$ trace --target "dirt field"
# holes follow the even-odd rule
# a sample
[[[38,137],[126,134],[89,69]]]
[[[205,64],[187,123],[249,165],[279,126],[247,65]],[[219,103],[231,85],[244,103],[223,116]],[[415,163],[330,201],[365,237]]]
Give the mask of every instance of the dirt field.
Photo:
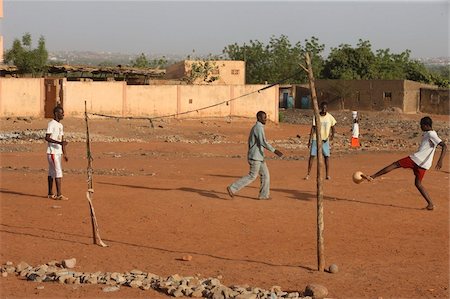
[[[243,190],[232,200],[227,196],[226,186],[247,173],[246,152],[247,134],[254,120],[191,120],[159,122],[152,129],[146,121],[122,121],[95,119],[90,122],[94,163],[94,203],[102,238],[110,247],[104,248],[93,245],[88,203],[86,199],[86,147],[83,139],[85,127],[83,119],[64,119],[63,123],[68,141],[69,162],[64,164],[63,192],[70,201],[55,201],[46,198],[46,144],[37,138],[6,140],[1,145],[1,178],[0,263],[27,261],[31,266],[72,257],[77,259],[77,271],[90,272],[101,271],[124,272],[136,269],[165,276],[178,273],[185,276],[220,277],[224,285],[243,284],[268,289],[276,284],[286,291],[303,291],[308,283],[318,283],[327,287],[331,298],[449,298],[449,162],[447,154],[444,170],[428,170],[423,182],[437,207],[434,211],[422,210],[427,205],[414,186],[414,178],[411,171],[399,169],[371,183],[353,184],[351,175],[356,169],[371,174],[390,163],[409,154],[420,139],[420,134],[403,150],[391,147],[355,151],[336,143],[331,160],[331,181],[324,181],[325,265],[338,264],[338,274],[318,272],[316,249],[316,179],[304,180],[308,155],[306,145],[309,126],[304,124],[267,124],[266,132],[267,139],[286,155],[280,159],[269,153],[268,163],[271,176],[271,201],[257,201],[259,180]],[[0,279],[0,298],[168,298],[164,294],[151,290],[146,291],[124,287],[114,293],[104,293],[101,285],[83,285],[79,286],[29,282],[11,275]],[[48,119],[28,120],[2,119],[1,132],[45,130]],[[350,136],[349,127],[341,125],[337,129],[342,141]],[[443,127],[448,126],[448,117],[437,117]],[[419,115],[400,117],[417,123]],[[418,124],[410,126],[410,133],[418,132]],[[180,259],[188,253],[193,259],[187,262]],[[386,116],[395,121],[399,115]],[[362,135],[368,129],[361,126]]]

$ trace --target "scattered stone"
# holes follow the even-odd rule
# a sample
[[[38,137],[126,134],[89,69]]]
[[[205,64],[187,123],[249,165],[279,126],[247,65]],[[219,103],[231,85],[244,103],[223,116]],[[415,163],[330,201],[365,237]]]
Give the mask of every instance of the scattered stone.
[[[330,272],[328,273],[334,273],[332,274],[338,273],[339,270],[337,265],[335,264],[331,264],[329,267],[328,271]]]
[[[41,286],[37,286],[36,289],[40,290],[44,289],[44,286],[40,285]]]
[[[314,299],[319,299],[324,298],[328,295],[328,291],[327,288],[319,284],[310,284],[306,286],[304,294],[307,296],[311,296]]]
[[[75,267],[76,263],[76,258],[72,258],[70,259],[66,259],[62,261],[62,265],[66,268],[71,269]]]
[[[110,287],[105,287],[102,289],[104,293],[105,292],[112,292],[117,291],[121,288],[118,286],[112,286]]]
[[[192,260],[192,256],[190,255],[184,255],[182,258],[183,261],[191,261]]]
[[[63,260],[62,262],[52,261],[46,264],[33,267],[22,261],[16,268],[11,262],[1,266],[2,277],[7,277],[9,273],[14,273],[23,277],[30,281],[39,282],[58,282],[62,284],[72,285],[74,289],[78,288],[80,284],[103,284],[102,292],[111,292],[118,291],[122,285],[143,290],[153,289],[175,297],[183,297],[183,296],[196,298],[225,299],[231,298],[242,299],[255,299],[259,298],[272,299],[284,298],[295,299],[300,298],[298,292],[288,293],[282,291],[280,286],[273,286],[270,291],[255,287],[253,288],[247,285],[227,287],[219,282],[223,275],[218,275],[217,278],[200,278],[202,275],[184,277],[177,274],[169,276],[165,279],[153,273],[147,273],[140,270],[134,269],[129,272],[122,273],[114,272],[96,272],[92,273],[78,272],[71,271],[68,266],[73,268],[76,263],[76,258]],[[322,298],[327,295],[326,287],[309,285],[310,293],[314,294],[313,298]],[[39,286],[35,289],[43,289],[45,286]]]
[[[16,272],[21,272],[26,269],[29,268],[31,268],[30,265],[28,265],[25,261],[24,263],[23,261],[19,263],[16,268]]]

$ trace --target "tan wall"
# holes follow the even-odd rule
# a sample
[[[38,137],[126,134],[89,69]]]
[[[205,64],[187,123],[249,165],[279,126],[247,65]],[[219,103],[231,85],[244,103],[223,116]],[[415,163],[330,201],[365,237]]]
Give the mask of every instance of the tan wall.
[[[277,85],[271,88],[256,92],[258,90],[266,86],[264,85],[240,85],[234,87],[233,93],[233,97],[236,98],[249,93],[253,93],[249,95],[238,99],[232,102],[232,115],[247,117],[255,117],[257,112],[261,110],[266,112],[268,119],[277,123],[278,123],[279,113],[279,86]]]
[[[342,108],[341,96],[344,95],[344,109],[355,110],[371,110],[378,111],[394,107],[398,108],[406,113],[415,113],[419,111],[420,99],[420,88],[426,87],[429,88],[436,88],[436,86],[421,83],[407,80],[316,80],[316,88],[319,102],[324,101],[328,101],[330,109],[334,110]],[[309,94],[309,87],[307,88],[296,88],[296,102],[300,102],[302,97]],[[295,107],[300,107],[297,103]],[[390,97],[386,96],[390,94]]]
[[[212,83],[219,84],[228,84],[245,85],[245,61],[215,61],[216,65],[219,69],[219,79]],[[239,73],[233,75],[232,71]]]
[[[420,108],[420,89],[425,87],[433,89],[437,89],[437,87],[435,86],[417,82],[406,80],[404,82],[404,91],[405,89],[404,100],[403,111],[406,113],[415,113],[419,112]]]
[[[126,86],[126,97],[127,99],[125,107],[125,115],[144,116],[161,116],[177,112],[177,85],[165,85],[161,86],[155,85],[135,85],[133,86]]]
[[[230,88],[227,86],[214,86],[210,85],[206,86],[194,85],[187,85],[185,86],[180,86],[179,101],[179,112],[181,113],[210,106],[230,99]],[[217,117],[230,115],[230,107],[226,105],[219,105],[207,109],[199,110],[198,112],[190,113],[185,116],[190,117]]]
[[[43,79],[35,78],[0,78],[0,116],[4,117],[9,116],[31,116],[38,117],[43,115]]]
[[[259,110],[265,111],[271,121],[278,123],[278,101],[279,91],[278,85],[259,92],[255,92],[266,85],[159,85],[137,85],[129,86],[124,82],[92,82],[64,81],[63,86],[63,106],[66,116],[73,117],[83,117],[85,109],[84,102],[87,101],[88,112],[117,116],[156,117],[194,111],[189,113],[178,115],[179,118],[214,117],[236,116],[253,118]],[[25,115],[44,116],[44,79],[34,79],[0,78],[0,117]],[[201,108],[219,104],[206,110]]]
[[[450,89],[436,89],[422,88],[420,91],[421,94],[420,99],[420,111],[424,113],[450,115],[450,104],[449,99]]]
[[[125,82],[90,82],[66,81],[64,88],[64,108],[66,116],[80,116],[84,115],[85,108],[83,103],[87,100],[87,109],[90,111],[95,111],[99,113],[118,116],[122,115],[124,100],[124,90]]]

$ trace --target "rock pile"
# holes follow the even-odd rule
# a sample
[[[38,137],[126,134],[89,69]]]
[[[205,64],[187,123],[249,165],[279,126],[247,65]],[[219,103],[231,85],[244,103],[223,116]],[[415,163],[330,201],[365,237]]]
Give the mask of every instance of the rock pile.
[[[246,285],[236,285],[228,287],[222,284],[218,278],[202,278],[195,276],[184,277],[177,274],[164,278],[152,273],[144,272],[136,269],[125,273],[111,272],[96,272],[92,273],[73,271],[76,263],[76,259],[68,259],[63,261],[52,261],[48,263],[34,267],[25,262],[21,262],[15,267],[12,262],[7,262],[1,266],[0,270],[2,277],[6,277],[10,274],[19,276],[25,278],[29,281],[40,282],[56,282],[62,284],[96,284],[105,285],[102,290],[105,292],[117,291],[123,286],[145,290],[153,289],[174,297],[180,297],[185,296],[197,298],[228,299],[226,298],[245,299],[267,298],[265,299],[288,298],[296,299],[298,298],[324,298],[328,293],[325,287],[318,285],[308,285],[305,290],[308,296],[301,297],[304,292],[288,292],[282,291],[280,286],[274,286],[269,290],[253,287]]]

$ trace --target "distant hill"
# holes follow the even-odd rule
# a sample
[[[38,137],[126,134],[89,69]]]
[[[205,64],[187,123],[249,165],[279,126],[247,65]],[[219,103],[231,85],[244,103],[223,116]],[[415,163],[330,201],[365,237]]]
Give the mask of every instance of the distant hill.
[[[107,66],[128,65],[140,54],[129,54],[109,52],[78,51],[55,51],[53,52],[49,52],[49,62],[55,64],[61,63],[68,64],[85,65],[100,66],[98,65]],[[433,58],[416,58],[427,66],[441,66],[450,65],[450,57],[437,57]],[[164,56],[168,61],[168,65],[186,59],[186,56],[166,54],[145,54],[149,60],[158,59]]]
[[[81,65],[100,66],[98,65],[106,66],[129,65],[131,64],[133,60],[137,58],[141,54],[128,54],[108,52],[79,51],[55,51],[53,52],[49,52],[49,60],[50,64],[64,64]],[[185,57],[174,55],[153,55],[145,54],[149,60],[162,58],[164,56],[168,60],[169,64],[183,60]]]

